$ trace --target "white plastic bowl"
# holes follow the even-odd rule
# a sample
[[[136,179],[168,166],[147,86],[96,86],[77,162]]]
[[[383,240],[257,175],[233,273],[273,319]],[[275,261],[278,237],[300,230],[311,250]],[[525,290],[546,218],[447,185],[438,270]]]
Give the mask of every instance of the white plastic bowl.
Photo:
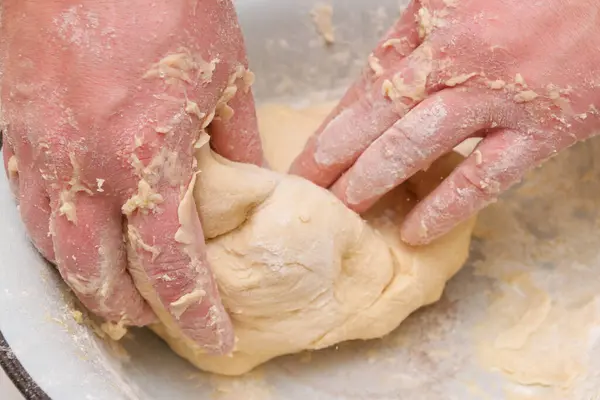
[[[186,400],[207,398],[245,400],[281,399],[314,400],[349,399],[389,400],[396,399],[505,399],[509,390],[549,398],[558,388],[518,385],[480,360],[477,348],[495,338],[477,336],[476,326],[494,321],[488,312],[494,294],[503,293],[510,284],[479,272],[511,267],[528,274],[538,283],[550,276],[555,282],[555,294],[583,288],[600,294],[598,251],[594,251],[598,227],[588,222],[597,219],[600,168],[593,164],[599,141],[576,148],[528,180],[543,189],[529,193],[518,187],[506,196],[511,203],[501,203],[482,215],[480,225],[493,225],[497,236],[475,238],[470,262],[450,284],[441,302],[412,316],[387,340],[345,344],[309,355],[281,357],[243,378],[224,378],[201,373],[173,354],[162,341],[146,330],[136,330],[123,341],[126,357],[73,320],[69,294],[52,266],[46,264],[30,244],[4,179],[0,179],[0,208],[4,214],[0,230],[0,362],[27,399],[81,400],[156,399]],[[282,100],[293,103],[319,100],[344,89],[357,74],[372,46],[397,17],[405,1],[332,0],[336,43],[327,47],[313,25],[310,13],[316,3],[309,0],[238,0],[238,12],[247,40],[251,64],[258,78],[254,89],[259,102]],[[585,359],[586,374],[560,399],[594,400],[598,381],[593,374],[600,370],[595,337],[590,329],[589,352]],[[596,179],[573,184],[591,171]],[[533,257],[536,250],[546,252],[543,263]],[[561,346],[568,337],[557,337],[556,346]],[[564,261],[575,254],[578,265]],[[558,237],[561,245],[547,246]]]

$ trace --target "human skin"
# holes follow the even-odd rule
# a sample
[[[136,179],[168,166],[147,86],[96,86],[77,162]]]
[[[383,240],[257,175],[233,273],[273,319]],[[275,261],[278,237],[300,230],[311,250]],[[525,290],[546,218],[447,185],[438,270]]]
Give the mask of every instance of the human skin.
[[[362,213],[386,193],[469,137],[482,137],[476,149],[466,160],[408,215],[401,228],[403,239],[413,245],[425,244],[440,236],[494,200],[504,191],[523,177],[526,172],[576,142],[590,138],[600,126],[600,0],[571,1],[553,0],[525,2],[518,0],[413,0],[395,25],[377,46],[369,59],[369,66],[314,135],[289,170],[331,190],[352,209]]]
[[[203,127],[212,121],[211,112],[218,108],[217,117],[208,128],[215,151],[232,160],[262,164],[262,155],[248,73],[244,74],[247,58],[233,6],[229,0],[123,0],[5,0],[1,3],[0,60],[0,126],[3,132],[5,166],[29,235],[44,257],[54,263],[67,284],[90,311],[116,324],[146,326],[157,318],[137,287],[149,284],[147,296],[156,296],[185,335],[212,353],[227,353],[232,349],[234,338],[230,321],[224,309],[207,262],[201,223],[195,211],[187,224],[196,237],[175,239],[181,224],[177,208],[195,173],[194,146]],[[228,104],[235,112],[230,119],[222,102],[233,94],[239,88]]]

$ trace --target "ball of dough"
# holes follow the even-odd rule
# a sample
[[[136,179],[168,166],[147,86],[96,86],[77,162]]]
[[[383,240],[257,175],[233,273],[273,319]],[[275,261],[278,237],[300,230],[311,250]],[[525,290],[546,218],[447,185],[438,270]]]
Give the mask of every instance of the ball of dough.
[[[463,264],[467,256],[474,220],[467,221],[430,245],[414,248],[401,242],[399,227],[408,211],[443,179],[462,158],[456,154],[448,155],[386,196],[362,217],[347,208],[328,191],[300,178],[228,161],[213,153],[207,145],[197,153],[200,173],[193,191],[207,240],[207,253],[225,306],[233,322],[237,341],[233,354],[225,356],[208,355],[185,338],[168,322],[153,328],[179,354],[201,369],[227,375],[242,374],[272,358],[309,349],[321,349],[343,341],[381,337],[393,330],[414,310],[438,300],[446,282]],[[288,152],[287,160],[291,162],[299,147]],[[268,148],[270,134],[280,135],[269,131],[264,139]],[[280,161],[275,163],[280,170],[288,167]],[[287,151],[280,148],[279,158]],[[279,135],[276,140],[284,143]]]

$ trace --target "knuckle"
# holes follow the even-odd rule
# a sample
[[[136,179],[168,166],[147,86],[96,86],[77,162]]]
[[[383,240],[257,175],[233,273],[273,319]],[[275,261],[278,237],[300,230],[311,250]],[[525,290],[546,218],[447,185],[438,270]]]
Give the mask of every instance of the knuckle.
[[[428,158],[430,154],[426,150],[420,141],[413,136],[410,132],[403,128],[402,123],[400,122],[393,125],[386,134],[382,136],[382,155],[386,158],[392,158],[402,160],[403,164],[409,167],[413,167]]]
[[[358,97],[357,103],[357,107],[360,113],[365,113],[363,114],[369,115],[376,106],[376,102],[372,91],[367,91]]]
[[[500,192],[502,186],[500,181],[494,175],[487,173],[485,169],[477,168],[459,168],[457,171],[457,179],[459,183],[459,187],[461,186],[473,190],[482,198],[487,199],[497,196]]]

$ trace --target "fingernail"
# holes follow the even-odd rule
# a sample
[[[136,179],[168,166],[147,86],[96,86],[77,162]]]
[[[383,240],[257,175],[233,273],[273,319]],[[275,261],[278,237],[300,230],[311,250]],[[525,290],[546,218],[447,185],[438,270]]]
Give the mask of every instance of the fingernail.
[[[433,239],[430,235],[429,229],[427,225],[424,220],[420,220],[415,226],[414,222],[409,217],[404,223],[401,228],[401,239],[406,243],[410,245],[416,246],[428,244]]]

